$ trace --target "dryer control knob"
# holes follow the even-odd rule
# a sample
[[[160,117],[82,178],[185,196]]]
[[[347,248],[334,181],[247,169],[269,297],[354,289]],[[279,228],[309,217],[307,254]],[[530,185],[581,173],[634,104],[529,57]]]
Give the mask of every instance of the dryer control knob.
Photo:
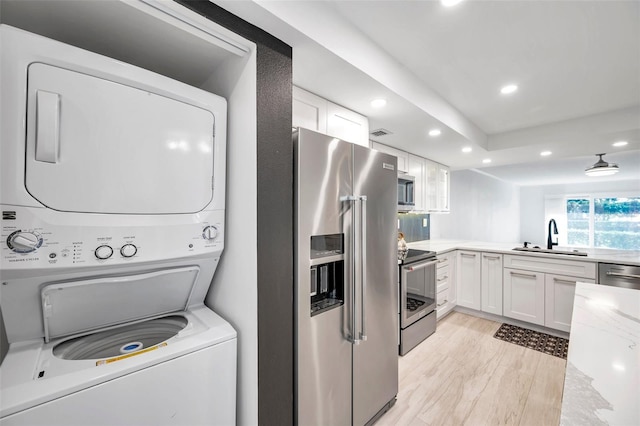
[[[42,237],[38,234],[34,232],[20,231],[16,231],[9,235],[7,239],[7,244],[9,248],[13,251],[17,253],[29,253],[34,251],[42,245],[43,241]]]
[[[121,247],[120,252],[123,257],[130,257],[134,256],[137,252],[137,248],[135,245],[131,244],[126,244]]]
[[[107,245],[103,245],[96,248],[95,252],[95,256],[99,259],[106,259],[110,258],[113,254],[113,248]]]
[[[203,230],[203,231],[202,235],[204,239],[211,241],[215,240],[218,234],[218,229],[214,226],[206,226]]]

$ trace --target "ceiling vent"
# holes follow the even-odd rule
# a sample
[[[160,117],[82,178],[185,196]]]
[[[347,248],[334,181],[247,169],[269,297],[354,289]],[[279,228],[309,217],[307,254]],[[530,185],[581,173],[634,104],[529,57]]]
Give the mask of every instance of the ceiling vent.
[[[379,137],[384,136],[391,134],[394,134],[390,131],[382,128],[374,130],[373,131],[369,133],[373,136]]]

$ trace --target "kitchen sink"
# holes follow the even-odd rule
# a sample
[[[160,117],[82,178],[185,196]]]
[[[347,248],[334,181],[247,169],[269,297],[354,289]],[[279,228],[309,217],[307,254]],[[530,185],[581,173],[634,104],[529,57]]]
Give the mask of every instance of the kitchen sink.
[[[527,247],[517,247],[512,249],[516,251],[521,251],[538,253],[559,254],[563,255],[582,256],[586,256],[589,255],[585,252],[581,252],[577,250],[568,251],[562,250],[557,250],[537,248]]]

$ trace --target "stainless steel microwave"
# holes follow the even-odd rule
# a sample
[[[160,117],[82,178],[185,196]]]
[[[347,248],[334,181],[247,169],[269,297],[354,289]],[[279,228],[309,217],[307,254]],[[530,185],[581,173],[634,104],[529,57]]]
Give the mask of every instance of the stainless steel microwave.
[[[412,211],[415,207],[415,177],[407,175],[398,175],[398,211]]]

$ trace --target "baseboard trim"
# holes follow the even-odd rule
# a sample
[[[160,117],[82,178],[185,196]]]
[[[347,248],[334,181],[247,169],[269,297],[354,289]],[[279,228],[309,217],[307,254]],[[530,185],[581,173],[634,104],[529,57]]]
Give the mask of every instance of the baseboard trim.
[[[454,311],[493,321],[503,323],[514,325],[536,331],[567,339],[569,339],[570,334],[566,332],[549,328],[542,326],[502,316],[484,312],[460,306],[455,306],[453,309]]]

